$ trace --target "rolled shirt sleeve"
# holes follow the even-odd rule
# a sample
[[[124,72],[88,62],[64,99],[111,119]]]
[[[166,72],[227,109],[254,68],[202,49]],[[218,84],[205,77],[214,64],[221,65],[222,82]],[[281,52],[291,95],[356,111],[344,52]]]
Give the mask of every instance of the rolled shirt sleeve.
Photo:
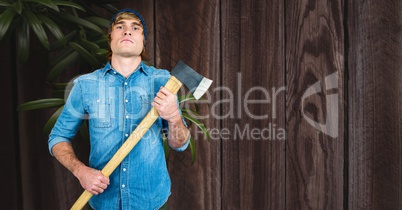
[[[71,143],[71,140],[76,134],[86,117],[83,100],[82,99],[81,88],[79,84],[79,80],[75,80],[72,88],[67,100],[61,113],[57,120],[55,125],[52,130],[49,136],[48,143],[48,148],[51,155],[53,155],[52,150],[53,146],[61,142],[67,142]]]
[[[177,148],[170,147],[170,145],[168,144],[170,148],[174,150],[179,152],[183,152],[188,146],[190,142],[191,134],[191,132],[187,140],[186,139],[186,143],[182,146]],[[179,111],[182,118],[182,121],[185,127],[188,128],[188,126],[185,120],[185,118],[184,118],[180,109],[180,108],[179,106]],[[163,124],[164,130],[169,131],[168,126],[168,122],[165,120],[163,120]]]

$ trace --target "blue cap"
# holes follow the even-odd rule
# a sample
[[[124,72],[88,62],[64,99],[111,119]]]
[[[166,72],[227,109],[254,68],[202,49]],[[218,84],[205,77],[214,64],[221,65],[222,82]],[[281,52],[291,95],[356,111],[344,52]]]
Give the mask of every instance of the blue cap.
[[[145,21],[141,15],[140,14],[140,13],[132,9],[126,8],[127,9],[123,9],[117,12],[112,18],[109,24],[109,31],[110,33],[110,29],[113,23],[118,15],[124,12],[132,13],[137,16],[140,20],[141,23],[143,27],[144,35],[145,40],[147,40],[147,33]]]

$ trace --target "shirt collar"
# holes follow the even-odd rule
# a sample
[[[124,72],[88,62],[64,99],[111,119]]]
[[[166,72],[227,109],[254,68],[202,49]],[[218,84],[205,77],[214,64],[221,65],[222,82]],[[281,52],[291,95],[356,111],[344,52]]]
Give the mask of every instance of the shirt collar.
[[[143,72],[147,75],[148,75],[149,71],[149,66],[147,66],[142,60],[140,64],[138,67],[135,72],[139,70]],[[107,64],[103,67],[102,71],[102,75],[105,76],[107,72],[112,71],[116,71],[116,72],[118,71],[114,70],[110,63],[111,62],[107,62]]]

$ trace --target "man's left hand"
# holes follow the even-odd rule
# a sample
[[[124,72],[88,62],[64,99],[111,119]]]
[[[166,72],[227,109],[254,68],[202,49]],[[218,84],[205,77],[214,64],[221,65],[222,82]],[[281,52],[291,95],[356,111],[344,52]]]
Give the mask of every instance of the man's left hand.
[[[172,93],[167,89],[165,87],[161,87],[154,100],[151,105],[156,108],[159,114],[162,118],[166,120],[170,123],[174,123],[182,120],[179,112],[176,95]]]

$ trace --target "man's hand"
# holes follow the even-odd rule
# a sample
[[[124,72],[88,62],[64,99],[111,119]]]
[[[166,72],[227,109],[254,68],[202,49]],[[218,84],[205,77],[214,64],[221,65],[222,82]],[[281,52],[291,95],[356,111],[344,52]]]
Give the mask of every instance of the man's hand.
[[[61,163],[77,177],[81,184],[84,189],[95,195],[102,193],[106,189],[109,184],[109,179],[102,175],[102,173],[98,170],[93,169],[86,166],[77,158],[70,143],[66,142],[61,142],[53,146],[52,152],[57,159]]]
[[[152,104],[157,110],[160,116],[167,121],[169,125],[168,142],[169,145],[174,148],[178,148],[182,146],[186,143],[189,138],[190,133],[188,129],[184,125],[179,110],[177,102],[177,98],[175,94],[171,93],[167,88],[161,87],[154,100]]]
[[[176,95],[172,93],[167,89],[165,87],[161,87],[154,100],[151,105],[156,108],[160,116],[160,117],[164,119],[170,123],[175,123],[179,121],[181,121],[181,117],[179,111],[177,103],[177,99]]]
[[[92,194],[97,195],[104,192],[104,191],[110,183],[108,178],[103,175],[100,171],[86,166],[81,166],[74,174],[78,179],[82,187],[86,190]]]

